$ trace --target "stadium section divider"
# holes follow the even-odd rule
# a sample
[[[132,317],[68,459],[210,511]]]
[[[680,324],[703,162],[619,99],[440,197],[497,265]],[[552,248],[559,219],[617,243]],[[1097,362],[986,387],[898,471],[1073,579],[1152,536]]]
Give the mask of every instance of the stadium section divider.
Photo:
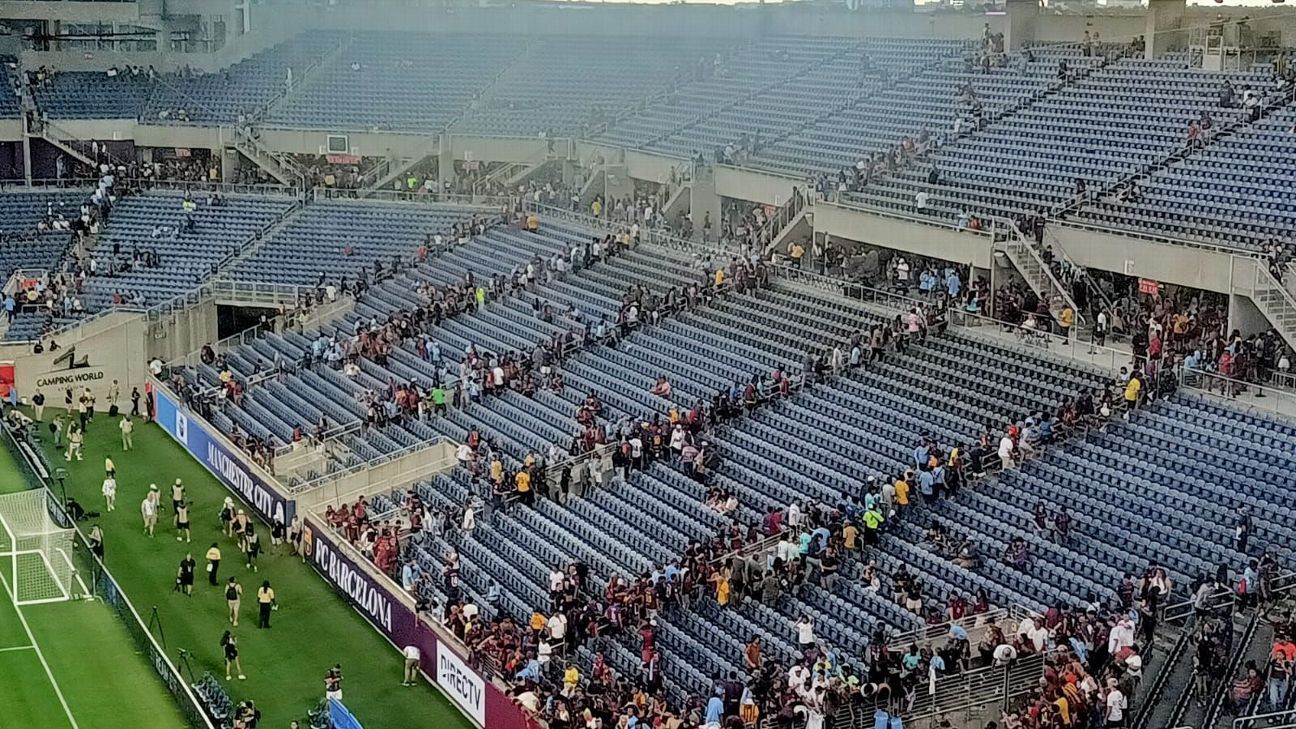
[[[471,665],[466,648],[426,616],[417,614],[412,597],[343,540],[336,537],[322,520],[312,514],[303,514],[303,549],[311,565],[345,600],[399,651],[412,644],[420,648],[421,657],[420,671],[473,723],[491,729],[532,729],[539,724],[489,676]],[[263,520],[270,521],[278,514],[288,523],[296,512],[296,503],[280,485],[202,419],[183,405],[171,390],[154,377],[146,385],[154,393],[154,420],[230,490],[246,500]]]
[[[26,478],[47,491],[52,498],[48,501],[51,518],[62,527],[75,530],[74,566],[79,574],[91,578],[93,592],[111,607],[138,647],[146,656],[192,729],[216,729],[193,690],[156,640],[139,614],[107,567],[91,550],[86,536],[64,509],[62,495],[55,490],[51,476],[32,445],[19,437],[6,424],[0,427],[4,432],[5,444],[26,467]]]

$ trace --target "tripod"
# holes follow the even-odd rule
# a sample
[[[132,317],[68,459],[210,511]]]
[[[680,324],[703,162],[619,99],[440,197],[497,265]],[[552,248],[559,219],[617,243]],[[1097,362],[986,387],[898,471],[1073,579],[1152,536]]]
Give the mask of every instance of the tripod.
[[[195,685],[196,681],[189,658],[190,660],[191,652],[183,648],[178,648],[178,664],[177,669],[183,678],[186,673],[188,674],[188,680],[190,685]]]
[[[165,635],[157,607],[155,604],[152,608],[150,617],[148,622],[147,629],[151,635],[156,625],[156,633],[165,651],[166,645]]]

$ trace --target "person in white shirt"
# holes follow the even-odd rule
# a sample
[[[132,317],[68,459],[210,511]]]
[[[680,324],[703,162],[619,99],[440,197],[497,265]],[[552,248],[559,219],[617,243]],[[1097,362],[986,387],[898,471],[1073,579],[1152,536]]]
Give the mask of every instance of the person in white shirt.
[[[1036,652],[1043,652],[1047,646],[1050,635],[1049,631],[1043,624],[1042,620],[1036,618],[1028,630],[1026,636],[1031,642]]]
[[[141,514],[143,519],[144,531],[148,536],[153,537],[157,519],[157,502],[150,496],[146,496],[141,503]]]
[[[549,619],[547,625],[550,637],[553,642],[557,644],[562,644],[565,640],[567,625],[567,620],[564,614],[560,611],[555,613]]]
[[[1014,445],[1011,437],[1006,434],[1001,439],[998,449],[998,455],[1005,470],[1013,468],[1014,464],[1013,457]]]
[[[1122,618],[1112,629],[1109,635],[1108,642],[1108,651],[1110,655],[1115,656],[1121,649],[1134,644],[1135,634],[1135,627],[1132,621],[1128,618]]]
[[[1108,680],[1109,691],[1105,700],[1105,715],[1107,727],[1111,728],[1124,726],[1124,713],[1128,706],[1127,699],[1120,690],[1116,679],[1112,678]]]
[[[561,597],[565,580],[565,574],[559,567],[555,567],[550,571],[548,580],[551,598],[556,604]]]
[[[1017,655],[1016,649],[1010,643],[1003,643],[996,647],[993,654],[994,666],[1006,666],[1016,659]]]
[[[790,532],[785,534],[776,546],[775,557],[784,563],[786,563],[799,553],[799,548],[797,544],[791,540]]]
[[[792,530],[796,530],[800,525],[802,521],[802,513],[799,504],[793,502],[789,504],[787,511],[787,524]]]
[[[421,651],[419,647],[414,645],[408,645],[402,651],[404,658],[404,679],[401,686],[412,686],[416,685],[418,676],[421,657]]]
[[[803,665],[798,664],[791,667],[787,672],[788,686],[790,689],[799,691],[802,687],[809,674],[809,670]]]
[[[104,479],[102,486],[102,493],[106,502],[106,511],[111,512],[115,510],[115,503],[117,487],[115,479],[110,476]]]
[[[803,615],[799,621],[795,624],[795,628],[798,644],[803,652],[808,650],[814,646],[816,642],[816,637],[814,631],[814,619],[807,615]]]
[[[133,423],[128,416],[123,416],[119,423],[119,428],[121,436],[122,447],[123,451],[128,451],[132,449],[133,445],[133,431],[134,427]]]

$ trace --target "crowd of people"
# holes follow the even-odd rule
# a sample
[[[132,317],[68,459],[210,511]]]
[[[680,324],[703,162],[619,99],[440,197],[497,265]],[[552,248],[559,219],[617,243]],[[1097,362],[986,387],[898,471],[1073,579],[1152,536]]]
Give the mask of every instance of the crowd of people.
[[[1033,637],[1027,643],[991,633],[989,649],[959,658],[957,640],[940,650],[882,651],[855,668],[811,633],[803,654],[781,661],[757,662],[750,677],[717,678],[716,697],[694,696],[683,706],[668,706],[660,690],[662,653],[656,647],[653,614],[671,604],[733,606],[748,598],[770,602],[811,582],[827,587],[842,577],[843,567],[910,509],[925,509],[987,470],[1014,466],[1071,429],[1099,424],[1121,400],[1123,385],[1101,394],[1081,393],[1060,403],[1056,413],[1039,413],[1007,425],[1001,439],[986,431],[968,445],[943,446],[924,438],[913,469],[866,485],[859,494],[838,504],[795,503],[770,512],[763,524],[734,525],[708,542],[691,544],[679,561],[637,578],[609,575],[606,589],[591,589],[589,569],[580,563],[556,567],[550,581],[552,598],[524,627],[498,608],[499,585],[487,586],[489,612],[472,603],[459,584],[459,559],[452,547],[440,577],[439,618],[483,660],[514,679],[517,700],[561,726],[576,726],[583,711],[613,726],[631,717],[643,721],[669,716],[700,727],[731,716],[742,718],[790,712],[823,716],[842,701],[874,701],[898,712],[927,677],[991,662],[998,656],[1044,651],[1045,638]],[[917,312],[807,356],[800,374],[778,371],[754,377],[687,411],[671,411],[639,421],[624,419],[610,428],[598,425],[605,411],[595,391],[577,408],[572,453],[614,443],[613,462],[623,475],[661,460],[706,484],[714,463],[705,438],[707,428],[790,393],[791,389],[828,378],[880,356],[940,324]],[[387,573],[400,572],[407,589],[435,579],[409,558],[429,539],[475,530],[478,514],[547,496],[563,500],[546,480],[548,459],[533,452],[514,465],[492,440],[473,431],[460,451],[460,462],[481,481],[479,490],[462,506],[429,510],[415,491],[405,495],[399,513],[370,524],[364,503],[331,512],[330,519]],[[1100,685],[1086,670],[1087,659],[1060,655],[1053,681],[1035,698],[1062,713],[1101,706],[1104,713],[1132,693],[1121,674]],[[921,580],[902,569],[885,576],[871,560],[859,567],[864,584],[875,591],[888,581],[898,601],[931,625],[988,611],[987,596],[951,594],[944,603],[924,601]],[[600,655],[586,673],[568,659],[579,645],[598,653],[598,637],[639,632],[642,666],[639,676],[618,675]],[[1101,652],[1106,639],[1095,626],[1121,623],[1103,605],[1083,616],[1049,621],[1053,641],[1077,652],[1076,632],[1087,634],[1083,653]],[[503,370],[505,386],[527,392],[517,381],[538,369],[550,385],[561,378],[559,362],[540,356],[527,367],[522,358],[482,363],[482,370]],[[952,546],[939,529],[931,531],[932,550],[971,569],[983,558],[969,539]],[[1040,528],[1065,540],[1071,518],[1060,508],[1038,514]],[[739,494],[712,487],[705,504],[720,513],[737,514]],[[736,259],[711,282],[757,280],[746,261]],[[1012,554],[1012,547],[1001,559],[1020,569],[1029,569],[1029,554]],[[435,343],[418,339],[421,356],[439,359]],[[491,355],[468,350],[462,368]],[[669,395],[669,375],[663,375],[652,392]],[[632,290],[626,297],[627,312],[644,302]],[[559,315],[536,299],[537,316]],[[514,287],[527,291],[528,275],[521,271]],[[1048,726],[1010,715],[1016,726]],[[934,269],[917,278],[944,280]],[[686,290],[682,301],[706,300]]]

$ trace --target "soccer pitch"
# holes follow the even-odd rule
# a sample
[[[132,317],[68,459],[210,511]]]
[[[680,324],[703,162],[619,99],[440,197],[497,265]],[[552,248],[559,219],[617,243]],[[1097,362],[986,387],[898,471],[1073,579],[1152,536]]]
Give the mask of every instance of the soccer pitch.
[[[122,453],[117,421],[100,414],[89,426],[82,461],[65,462],[61,451],[51,446],[47,428],[41,431],[52,466],[68,468],[67,495],[101,516],[81,524],[86,531],[97,522],[104,531],[105,563],[146,620],[156,605],[158,620],[154,633],[177,666],[180,647],[188,651],[195,679],[207,671],[221,681],[235,702],[252,698],[263,713],[262,727],[287,727],[292,720],[301,720],[323,700],[323,675],[332,664],[342,663],[344,701],[359,721],[369,728],[405,727],[467,729],[473,725],[430,684],[401,687],[401,655],[308,566],[290,554],[286,545],[270,548],[268,526],[258,521],[264,552],[255,573],[244,566],[235,541],[223,535],[218,515],[223,499],[231,494],[157,426],[137,424],[133,451]],[[71,690],[102,693],[118,691],[117,671],[107,668],[58,679],[78,727],[181,727],[182,721],[156,678],[157,697],[136,701],[126,696],[107,696],[109,703],[141,702],[146,719],[136,721],[119,714],[98,725],[83,718]],[[10,724],[8,715],[0,719],[0,727],[72,727],[58,700],[34,655],[19,658],[24,696],[11,698],[7,653],[0,653],[0,706],[28,706],[43,720],[36,724]],[[178,542],[172,525],[169,486],[177,478],[183,479],[190,504],[192,543]],[[156,537],[144,535],[139,505],[153,482],[162,490],[165,511],[159,515]],[[255,594],[263,579],[272,582],[280,608],[273,613],[271,629],[257,630]],[[226,681],[220,638],[226,629],[235,633],[246,680]],[[229,625],[223,587],[228,576],[235,576],[245,586],[238,628]],[[105,456],[111,456],[117,469],[117,510],[107,514],[101,492]],[[175,590],[177,567],[187,552],[199,563],[192,597]],[[223,552],[219,588],[207,584],[203,555],[214,541]],[[21,629],[14,636],[7,613],[0,614],[0,647],[25,645]],[[29,620],[46,605],[23,609]],[[74,644],[79,631],[67,631],[67,639]],[[99,605],[107,619],[112,619],[109,608]],[[236,497],[235,504],[252,514]]]
[[[3,579],[0,583],[0,709],[0,725],[8,729],[115,729],[121,727],[184,727],[186,722],[154,671],[112,609],[101,602],[85,600],[15,607],[10,594],[10,557],[0,560]],[[27,488],[27,478],[7,448],[0,447],[0,494]]]

